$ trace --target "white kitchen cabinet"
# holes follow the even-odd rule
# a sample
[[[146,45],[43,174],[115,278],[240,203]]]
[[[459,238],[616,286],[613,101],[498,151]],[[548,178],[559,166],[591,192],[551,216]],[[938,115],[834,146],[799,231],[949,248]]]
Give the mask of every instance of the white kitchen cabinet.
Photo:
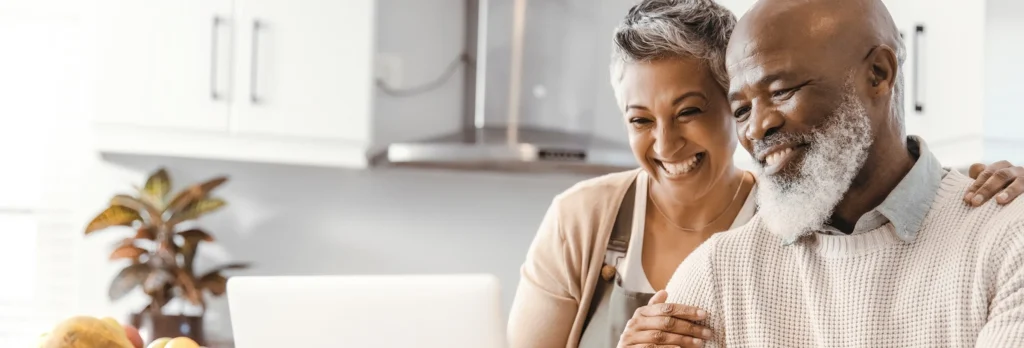
[[[96,13],[96,61],[95,108],[96,146],[101,152],[363,168],[368,165],[374,97],[375,0],[159,0],[153,1],[101,0]]]
[[[228,131],[229,105],[226,93],[229,83],[231,43],[230,28],[227,23],[232,11],[232,0],[160,0],[154,1],[98,0],[95,41],[98,57],[96,61],[95,118],[99,123],[150,127],[171,130],[195,130],[224,132]]]
[[[1018,63],[1024,60],[1024,49],[1020,49],[1024,37],[1024,3],[1013,0],[961,1],[885,0],[886,4],[904,35],[908,56],[903,67],[905,75],[905,113],[908,133],[922,136],[944,165],[959,168],[978,162],[987,163],[1003,159],[1024,164],[1024,115],[1015,105],[1014,99],[1024,91],[1017,82],[1024,78],[1024,68]]]
[[[236,29],[239,34],[235,80],[239,88],[235,88],[233,108],[233,130],[245,134],[269,134],[316,138],[335,138],[358,142],[367,141],[370,128],[370,108],[372,104],[373,72],[372,65],[374,45],[373,39],[373,2],[367,1],[306,0],[302,1],[261,0],[238,1],[236,16]]]

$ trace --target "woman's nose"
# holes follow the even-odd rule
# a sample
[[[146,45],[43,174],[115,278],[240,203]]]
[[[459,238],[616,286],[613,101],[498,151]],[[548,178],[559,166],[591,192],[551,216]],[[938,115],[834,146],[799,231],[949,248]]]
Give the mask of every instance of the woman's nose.
[[[670,158],[676,152],[685,146],[686,142],[679,131],[674,127],[660,127],[655,137],[654,150],[660,158]]]

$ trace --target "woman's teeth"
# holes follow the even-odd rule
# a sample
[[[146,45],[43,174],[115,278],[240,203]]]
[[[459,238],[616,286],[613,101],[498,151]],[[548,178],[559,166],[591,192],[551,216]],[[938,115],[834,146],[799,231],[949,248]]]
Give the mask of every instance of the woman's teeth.
[[[703,153],[699,153],[686,160],[677,163],[661,162],[662,167],[667,173],[671,175],[675,175],[684,174],[689,172],[696,168],[699,163]]]
[[[787,155],[792,152],[792,148],[786,148],[786,149],[772,153],[766,157],[766,164],[770,166],[776,165]]]

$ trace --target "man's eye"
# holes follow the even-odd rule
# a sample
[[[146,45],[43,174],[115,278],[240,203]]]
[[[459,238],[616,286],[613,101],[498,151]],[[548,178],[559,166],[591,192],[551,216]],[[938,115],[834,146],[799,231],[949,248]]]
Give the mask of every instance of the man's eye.
[[[772,97],[776,99],[783,98],[788,98],[792,96],[797,90],[796,88],[791,88],[789,89],[785,89],[774,92],[773,91]]]
[[[749,114],[750,108],[751,107],[745,106],[738,108],[734,113],[734,117],[739,121],[745,121]]]

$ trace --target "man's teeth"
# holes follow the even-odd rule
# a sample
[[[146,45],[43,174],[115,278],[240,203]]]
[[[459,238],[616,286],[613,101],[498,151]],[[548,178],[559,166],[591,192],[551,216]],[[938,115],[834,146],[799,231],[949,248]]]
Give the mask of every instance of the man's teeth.
[[[694,169],[698,163],[699,159],[698,155],[694,155],[694,156],[684,161],[678,163],[674,163],[662,162],[662,166],[670,175],[684,174]]]
[[[766,164],[770,166],[776,165],[787,155],[792,151],[792,148],[786,148],[786,149],[769,154],[766,158]]]

